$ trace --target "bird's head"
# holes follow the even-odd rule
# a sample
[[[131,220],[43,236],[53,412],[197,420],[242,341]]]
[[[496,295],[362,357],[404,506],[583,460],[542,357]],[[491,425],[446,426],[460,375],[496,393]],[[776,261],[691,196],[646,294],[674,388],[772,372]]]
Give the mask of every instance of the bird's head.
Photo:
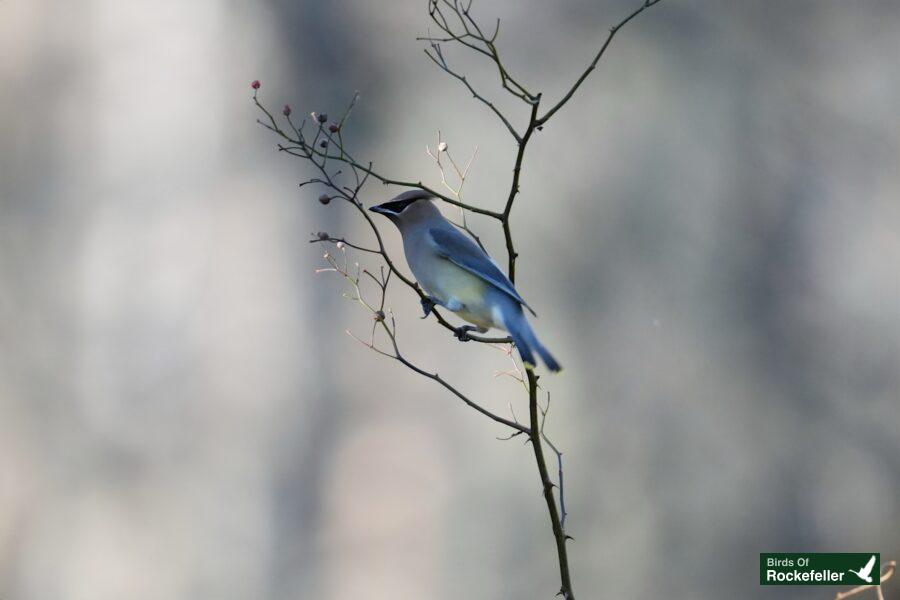
[[[412,190],[403,193],[384,203],[369,208],[370,211],[384,215],[398,226],[414,223],[432,216],[440,214],[437,208],[431,201],[434,197],[432,193],[422,190]]]

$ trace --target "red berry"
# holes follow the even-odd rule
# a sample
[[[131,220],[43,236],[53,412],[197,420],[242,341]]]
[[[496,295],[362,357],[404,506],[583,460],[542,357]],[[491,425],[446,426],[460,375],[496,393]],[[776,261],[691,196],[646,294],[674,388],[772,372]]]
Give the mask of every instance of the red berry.
[[[331,197],[326,194],[323,193],[318,199],[321,204],[326,205],[330,203],[331,199]]]
[[[292,110],[290,106],[286,104],[284,107],[283,112],[284,116],[289,117],[287,116],[291,116]]]
[[[337,124],[333,123],[329,125],[329,131],[332,133],[336,133],[339,131],[339,127]]]
[[[255,90],[258,90],[261,86],[261,84],[259,80],[254,80],[251,84],[251,88]]]

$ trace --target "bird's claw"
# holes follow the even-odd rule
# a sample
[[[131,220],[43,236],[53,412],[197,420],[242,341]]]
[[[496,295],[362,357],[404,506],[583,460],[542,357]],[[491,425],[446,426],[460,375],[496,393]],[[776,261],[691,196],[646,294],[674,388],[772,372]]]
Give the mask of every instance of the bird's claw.
[[[477,327],[468,325],[458,327],[454,331],[454,335],[459,341],[463,342],[467,342],[472,339],[469,335],[469,331],[474,331],[478,329]]]
[[[425,297],[421,299],[421,304],[423,309],[424,315],[421,319],[426,319],[430,315],[434,308],[436,304],[431,298]]]

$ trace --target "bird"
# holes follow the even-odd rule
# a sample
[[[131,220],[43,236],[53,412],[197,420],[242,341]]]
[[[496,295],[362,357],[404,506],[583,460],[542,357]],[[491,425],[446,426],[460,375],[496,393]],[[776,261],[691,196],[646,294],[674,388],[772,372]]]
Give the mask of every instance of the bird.
[[[369,210],[387,217],[399,230],[402,237],[405,257],[412,273],[425,294],[422,303],[425,319],[436,305],[450,310],[473,325],[465,325],[456,329],[456,336],[466,342],[470,331],[485,332],[492,328],[508,331],[527,369],[535,369],[536,353],[551,372],[562,371],[561,365],[538,339],[524,313],[523,307],[536,316],[534,310],[527,304],[506,275],[479,245],[443,216],[434,202],[436,195],[419,189],[405,192],[384,203],[370,207]]]
[[[872,583],[872,578],[871,573],[876,561],[876,556],[872,555],[865,566],[858,571],[851,569],[848,572],[852,573],[858,576],[859,578],[867,583]]]

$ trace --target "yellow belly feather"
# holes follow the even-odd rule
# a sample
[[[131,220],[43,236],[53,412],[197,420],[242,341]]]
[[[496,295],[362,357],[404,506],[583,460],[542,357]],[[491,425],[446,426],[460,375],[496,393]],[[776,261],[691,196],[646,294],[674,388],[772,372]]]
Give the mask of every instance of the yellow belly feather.
[[[430,275],[428,282],[421,282],[432,295],[445,302],[455,300],[463,304],[463,309],[455,313],[465,320],[479,327],[490,328],[495,326],[490,309],[485,303],[484,296],[489,284],[477,276],[446,260],[442,260]]]

